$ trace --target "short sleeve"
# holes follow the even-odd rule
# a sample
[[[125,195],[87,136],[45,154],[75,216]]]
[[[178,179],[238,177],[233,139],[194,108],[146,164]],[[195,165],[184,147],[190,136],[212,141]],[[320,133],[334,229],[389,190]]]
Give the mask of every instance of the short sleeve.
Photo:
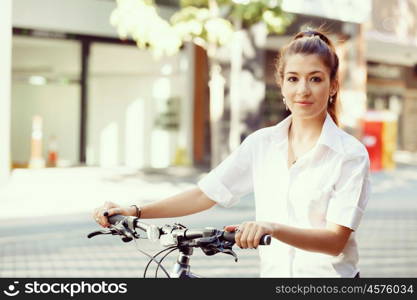
[[[253,136],[249,135],[240,146],[215,168],[208,173],[203,179],[198,182],[198,186],[206,196],[224,207],[230,207],[237,203],[241,197],[253,191],[252,164]]]
[[[361,155],[347,160],[343,162],[339,178],[334,188],[334,193],[329,203],[326,219],[332,222],[349,228],[353,230],[357,230],[370,196],[369,160],[368,155]]]

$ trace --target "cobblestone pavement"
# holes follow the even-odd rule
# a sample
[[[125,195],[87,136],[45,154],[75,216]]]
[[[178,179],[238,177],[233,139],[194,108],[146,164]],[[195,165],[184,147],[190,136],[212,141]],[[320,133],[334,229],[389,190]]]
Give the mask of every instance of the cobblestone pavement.
[[[133,243],[124,243],[116,237],[100,236],[90,240],[86,238],[86,234],[97,229],[87,212],[64,215],[58,215],[18,218],[14,216],[0,220],[2,224],[0,228],[0,277],[141,277],[147,261],[145,256],[137,251]],[[375,173],[372,177],[372,197],[357,235],[360,247],[360,268],[362,277],[417,277],[417,167],[409,166],[401,166],[394,171]],[[206,277],[257,277],[259,272],[258,251],[236,249],[240,260],[236,264],[232,257],[224,254],[208,257],[196,250],[191,262],[193,271]],[[227,224],[233,224],[253,218],[253,208],[250,199],[243,199],[238,206],[228,210],[216,207],[211,210],[192,216],[176,219],[154,220],[157,224],[170,223],[178,221],[191,227],[212,226],[219,228]],[[158,246],[144,240],[140,241],[141,249],[153,254],[160,250]],[[164,265],[170,270],[176,255],[172,255]],[[148,276],[154,276],[155,266],[149,270]],[[165,276],[160,269],[159,276]]]

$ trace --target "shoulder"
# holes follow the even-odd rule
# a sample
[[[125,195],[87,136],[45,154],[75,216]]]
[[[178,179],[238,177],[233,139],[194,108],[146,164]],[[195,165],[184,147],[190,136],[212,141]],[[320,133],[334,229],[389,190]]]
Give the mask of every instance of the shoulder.
[[[264,143],[270,141],[276,133],[276,124],[275,126],[265,127],[257,130],[253,132],[246,137],[242,143],[243,144],[250,144],[259,145],[260,143]]]
[[[342,182],[342,186],[352,185],[352,186],[356,185],[361,186],[362,180],[365,180],[364,183],[369,185],[370,167],[370,161],[368,152],[365,146],[357,138],[341,129],[340,128],[337,132],[342,150],[338,153],[339,155],[335,156],[337,163],[334,165],[338,171],[334,173],[337,174],[338,182]]]
[[[341,129],[339,129],[338,132],[339,139],[340,139],[344,154],[345,159],[348,160],[354,159],[361,160],[369,160],[369,155],[367,150],[363,143],[359,141],[356,137],[353,136]]]

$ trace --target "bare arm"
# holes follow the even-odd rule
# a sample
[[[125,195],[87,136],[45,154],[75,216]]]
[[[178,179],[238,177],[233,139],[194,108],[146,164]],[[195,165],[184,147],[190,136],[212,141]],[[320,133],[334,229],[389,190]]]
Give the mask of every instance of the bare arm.
[[[193,189],[159,201],[145,205],[141,207],[141,218],[147,219],[148,218],[161,218],[178,217],[192,214],[200,212],[206,210],[210,208],[216,204],[216,202],[207,197],[198,187]]]
[[[239,225],[239,231],[236,235],[236,242],[239,247],[244,248],[255,248],[258,246],[260,238],[265,234],[269,234],[282,242],[303,250],[322,253],[335,256],[339,255],[343,250],[347,242],[352,231],[351,229],[343,226],[328,222],[327,227],[322,229],[315,229],[299,228],[271,222],[247,222]],[[236,225],[226,226],[226,230],[233,231],[236,229]]]
[[[277,224],[276,229],[273,235],[274,237],[283,242],[303,250],[322,253],[335,256],[339,255],[343,250],[352,230],[346,227],[329,222],[326,229],[306,229],[293,227],[280,224]]]
[[[200,212],[208,209],[215,205],[216,202],[207,197],[198,187],[193,189],[159,201],[142,206],[141,207],[141,218],[147,219],[152,218],[164,218],[184,216]],[[136,207],[123,207],[111,202],[106,202],[105,204],[97,208],[93,212],[93,217],[101,226],[106,227],[110,225],[107,218],[103,215],[106,211],[110,217],[111,216],[117,214],[128,216],[135,216],[136,212]]]

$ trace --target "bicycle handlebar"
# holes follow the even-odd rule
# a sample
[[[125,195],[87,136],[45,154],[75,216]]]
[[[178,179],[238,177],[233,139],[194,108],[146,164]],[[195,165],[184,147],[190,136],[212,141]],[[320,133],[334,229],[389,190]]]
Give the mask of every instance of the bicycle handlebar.
[[[141,222],[135,217],[119,215],[114,215],[107,218],[112,227],[93,232],[87,235],[88,239],[100,234],[106,234],[119,235],[124,242],[129,242],[141,238],[141,235],[135,229],[139,229],[147,234],[147,238],[154,242],[159,241],[166,249],[159,252],[153,256],[151,256],[145,252],[139,249],[138,250],[149,257],[150,259],[144,273],[144,277],[146,277],[146,272],[150,263],[153,261],[158,264],[155,277],[160,266],[168,278],[170,276],[161,264],[167,255],[176,249],[180,252],[179,260],[177,261],[176,268],[180,268],[178,272],[186,270],[189,270],[189,257],[193,252],[193,248],[200,248],[206,255],[210,256],[221,253],[232,255],[237,263],[238,258],[237,254],[232,249],[235,243],[235,232],[229,232],[213,228],[197,229],[189,229],[181,224],[175,223],[172,225],[165,225],[161,227],[154,225]],[[259,245],[271,245],[271,235],[264,235],[261,239]],[[164,255],[160,261],[156,261],[156,257],[160,254],[167,251],[170,251]]]
[[[136,218],[133,223],[133,226],[142,230],[146,232],[149,239],[154,240],[160,239],[161,235],[168,234],[172,234],[176,236],[176,237],[180,237],[186,240],[192,240],[200,238],[209,237],[216,235],[219,231],[211,228],[207,228],[202,230],[190,229],[185,228],[180,229],[168,226],[165,226],[161,228],[141,222]],[[234,243],[235,241],[235,232],[220,231],[221,235],[220,235],[223,240]],[[115,215],[108,217],[108,219],[110,224],[114,225],[126,219],[126,217],[122,215]],[[263,235],[260,240],[260,245],[270,245],[272,239],[270,235]]]
[[[125,218],[125,216],[118,214],[117,215],[113,215],[109,217],[108,218],[109,223],[113,225],[115,225],[115,224],[120,222],[121,221]]]
[[[259,245],[270,245],[271,243],[272,238],[271,235],[266,234],[262,236],[259,242]],[[223,236],[225,240],[232,242],[236,241],[235,240],[235,236],[236,232],[230,232],[224,231],[224,232]]]

